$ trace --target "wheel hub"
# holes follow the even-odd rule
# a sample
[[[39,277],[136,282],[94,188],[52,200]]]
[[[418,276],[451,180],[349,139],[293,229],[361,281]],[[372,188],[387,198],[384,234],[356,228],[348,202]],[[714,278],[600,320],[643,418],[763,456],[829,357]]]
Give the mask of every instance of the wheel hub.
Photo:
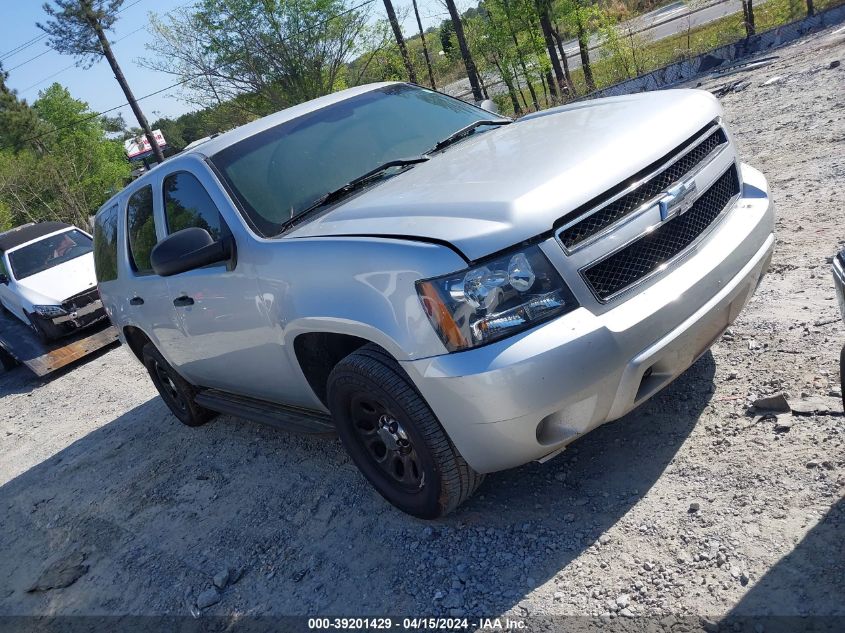
[[[404,454],[410,453],[411,445],[406,433],[397,420],[386,414],[382,414],[379,419],[379,426],[377,432],[384,443],[388,450],[395,451]]]

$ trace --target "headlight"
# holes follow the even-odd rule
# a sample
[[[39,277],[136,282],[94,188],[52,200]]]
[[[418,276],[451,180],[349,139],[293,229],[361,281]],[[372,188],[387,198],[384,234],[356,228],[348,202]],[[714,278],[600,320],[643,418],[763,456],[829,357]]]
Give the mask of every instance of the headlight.
[[[67,313],[60,305],[34,305],[33,310],[38,314],[44,317],[51,318],[67,315]]]
[[[450,352],[482,345],[512,335],[576,308],[577,304],[572,293],[537,246],[531,246],[508,254],[469,269],[439,278],[417,282],[417,290],[427,316]]]

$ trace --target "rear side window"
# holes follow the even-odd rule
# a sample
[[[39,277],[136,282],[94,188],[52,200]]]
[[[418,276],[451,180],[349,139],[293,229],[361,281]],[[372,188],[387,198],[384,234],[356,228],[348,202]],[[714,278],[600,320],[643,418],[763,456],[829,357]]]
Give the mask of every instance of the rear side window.
[[[130,262],[135,271],[142,274],[151,273],[150,254],[157,242],[155,222],[153,212],[153,195],[151,186],[147,186],[135,192],[130,198],[127,207],[127,228],[130,251]]]
[[[218,209],[203,186],[195,176],[187,172],[178,172],[165,178],[163,185],[165,215],[168,234],[187,228],[195,227],[205,229],[215,241],[229,234],[228,229],[220,214]]]
[[[118,206],[115,205],[98,213],[95,220],[94,235],[94,260],[97,279],[100,283],[117,279],[117,232]]]

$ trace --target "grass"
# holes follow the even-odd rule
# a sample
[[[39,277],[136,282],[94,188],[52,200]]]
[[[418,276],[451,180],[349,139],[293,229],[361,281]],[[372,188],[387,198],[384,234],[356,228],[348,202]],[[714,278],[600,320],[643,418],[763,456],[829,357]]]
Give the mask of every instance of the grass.
[[[698,55],[745,38],[745,30],[742,11],[655,42],[644,42],[635,35],[633,45],[627,36],[620,39],[617,54],[613,55],[608,54],[591,64],[596,88],[601,89],[678,61]],[[769,0],[754,8],[756,30],[758,34],[807,16],[805,0]],[[571,73],[578,96],[588,92],[582,69],[578,68]],[[815,0],[816,13],[843,4],[845,0]],[[510,100],[506,94],[496,99],[502,112],[512,112]],[[536,87],[538,94],[542,95],[542,88],[539,83]],[[546,107],[553,106],[555,102],[547,102]],[[523,90],[528,102],[527,89]]]

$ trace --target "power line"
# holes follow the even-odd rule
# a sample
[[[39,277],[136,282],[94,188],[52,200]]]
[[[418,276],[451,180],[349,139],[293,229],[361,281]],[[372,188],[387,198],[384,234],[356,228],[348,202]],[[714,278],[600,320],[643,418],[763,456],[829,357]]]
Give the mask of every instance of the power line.
[[[42,34],[35,37],[30,40],[19,45],[10,50],[0,54],[0,61],[2,61],[33,45],[39,41],[47,36],[46,33],[42,33]]]
[[[32,137],[22,140],[21,144],[28,143],[50,134],[74,127],[129,105],[127,101],[107,109],[89,115],[65,125],[53,128]],[[300,30],[284,39],[288,40],[295,36],[306,32],[315,27],[319,27],[326,24],[330,21],[373,3],[376,0],[366,0],[344,11],[329,17],[313,27],[308,27]],[[205,73],[187,77],[170,85],[137,98],[136,102],[152,97],[199,78],[205,76]],[[0,151],[10,148],[11,144],[6,146],[0,147]],[[218,69],[233,62],[226,64],[222,64]]]
[[[19,91],[19,94],[23,95],[30,90],[40,85],[62,73],[67,71],[76,66],[75,62],[52,74],[46,77],[31,85],[26,88]]]
[[[43,33],[17,46],[4,53],[0,54],[0,62],[13,56],[34,45],[39,41],[47,37],[47,33]],[[117,15],[127,10],[140,3],[143,0],[135,0],[135,1],[119,10],[116,14]],[[31,58],[9,70],[10,71],[18,68],[47,53],[42,53]]]
[[[75,62],[38,81],[26,88],[19,91],[21,95],[36,87],[76,66]],[[115,40],[112,44],[115,45],[122,41],[143,30],[149,29],[151,25],[149,23],[132,31]],[[175,11],[188,5],[193,3],[194,0],[189,1],[172,9],[163,15],[169,15]],[[50,51],[46,51],[10,70],[13,70]],[[127,8],[134,6],[137,2]]]
[[[7,72],[11,72],[35,60],[36,59],[41,57],[51,52],[51,49],[48,49],[38,54],[15,66],[7,70]]]

